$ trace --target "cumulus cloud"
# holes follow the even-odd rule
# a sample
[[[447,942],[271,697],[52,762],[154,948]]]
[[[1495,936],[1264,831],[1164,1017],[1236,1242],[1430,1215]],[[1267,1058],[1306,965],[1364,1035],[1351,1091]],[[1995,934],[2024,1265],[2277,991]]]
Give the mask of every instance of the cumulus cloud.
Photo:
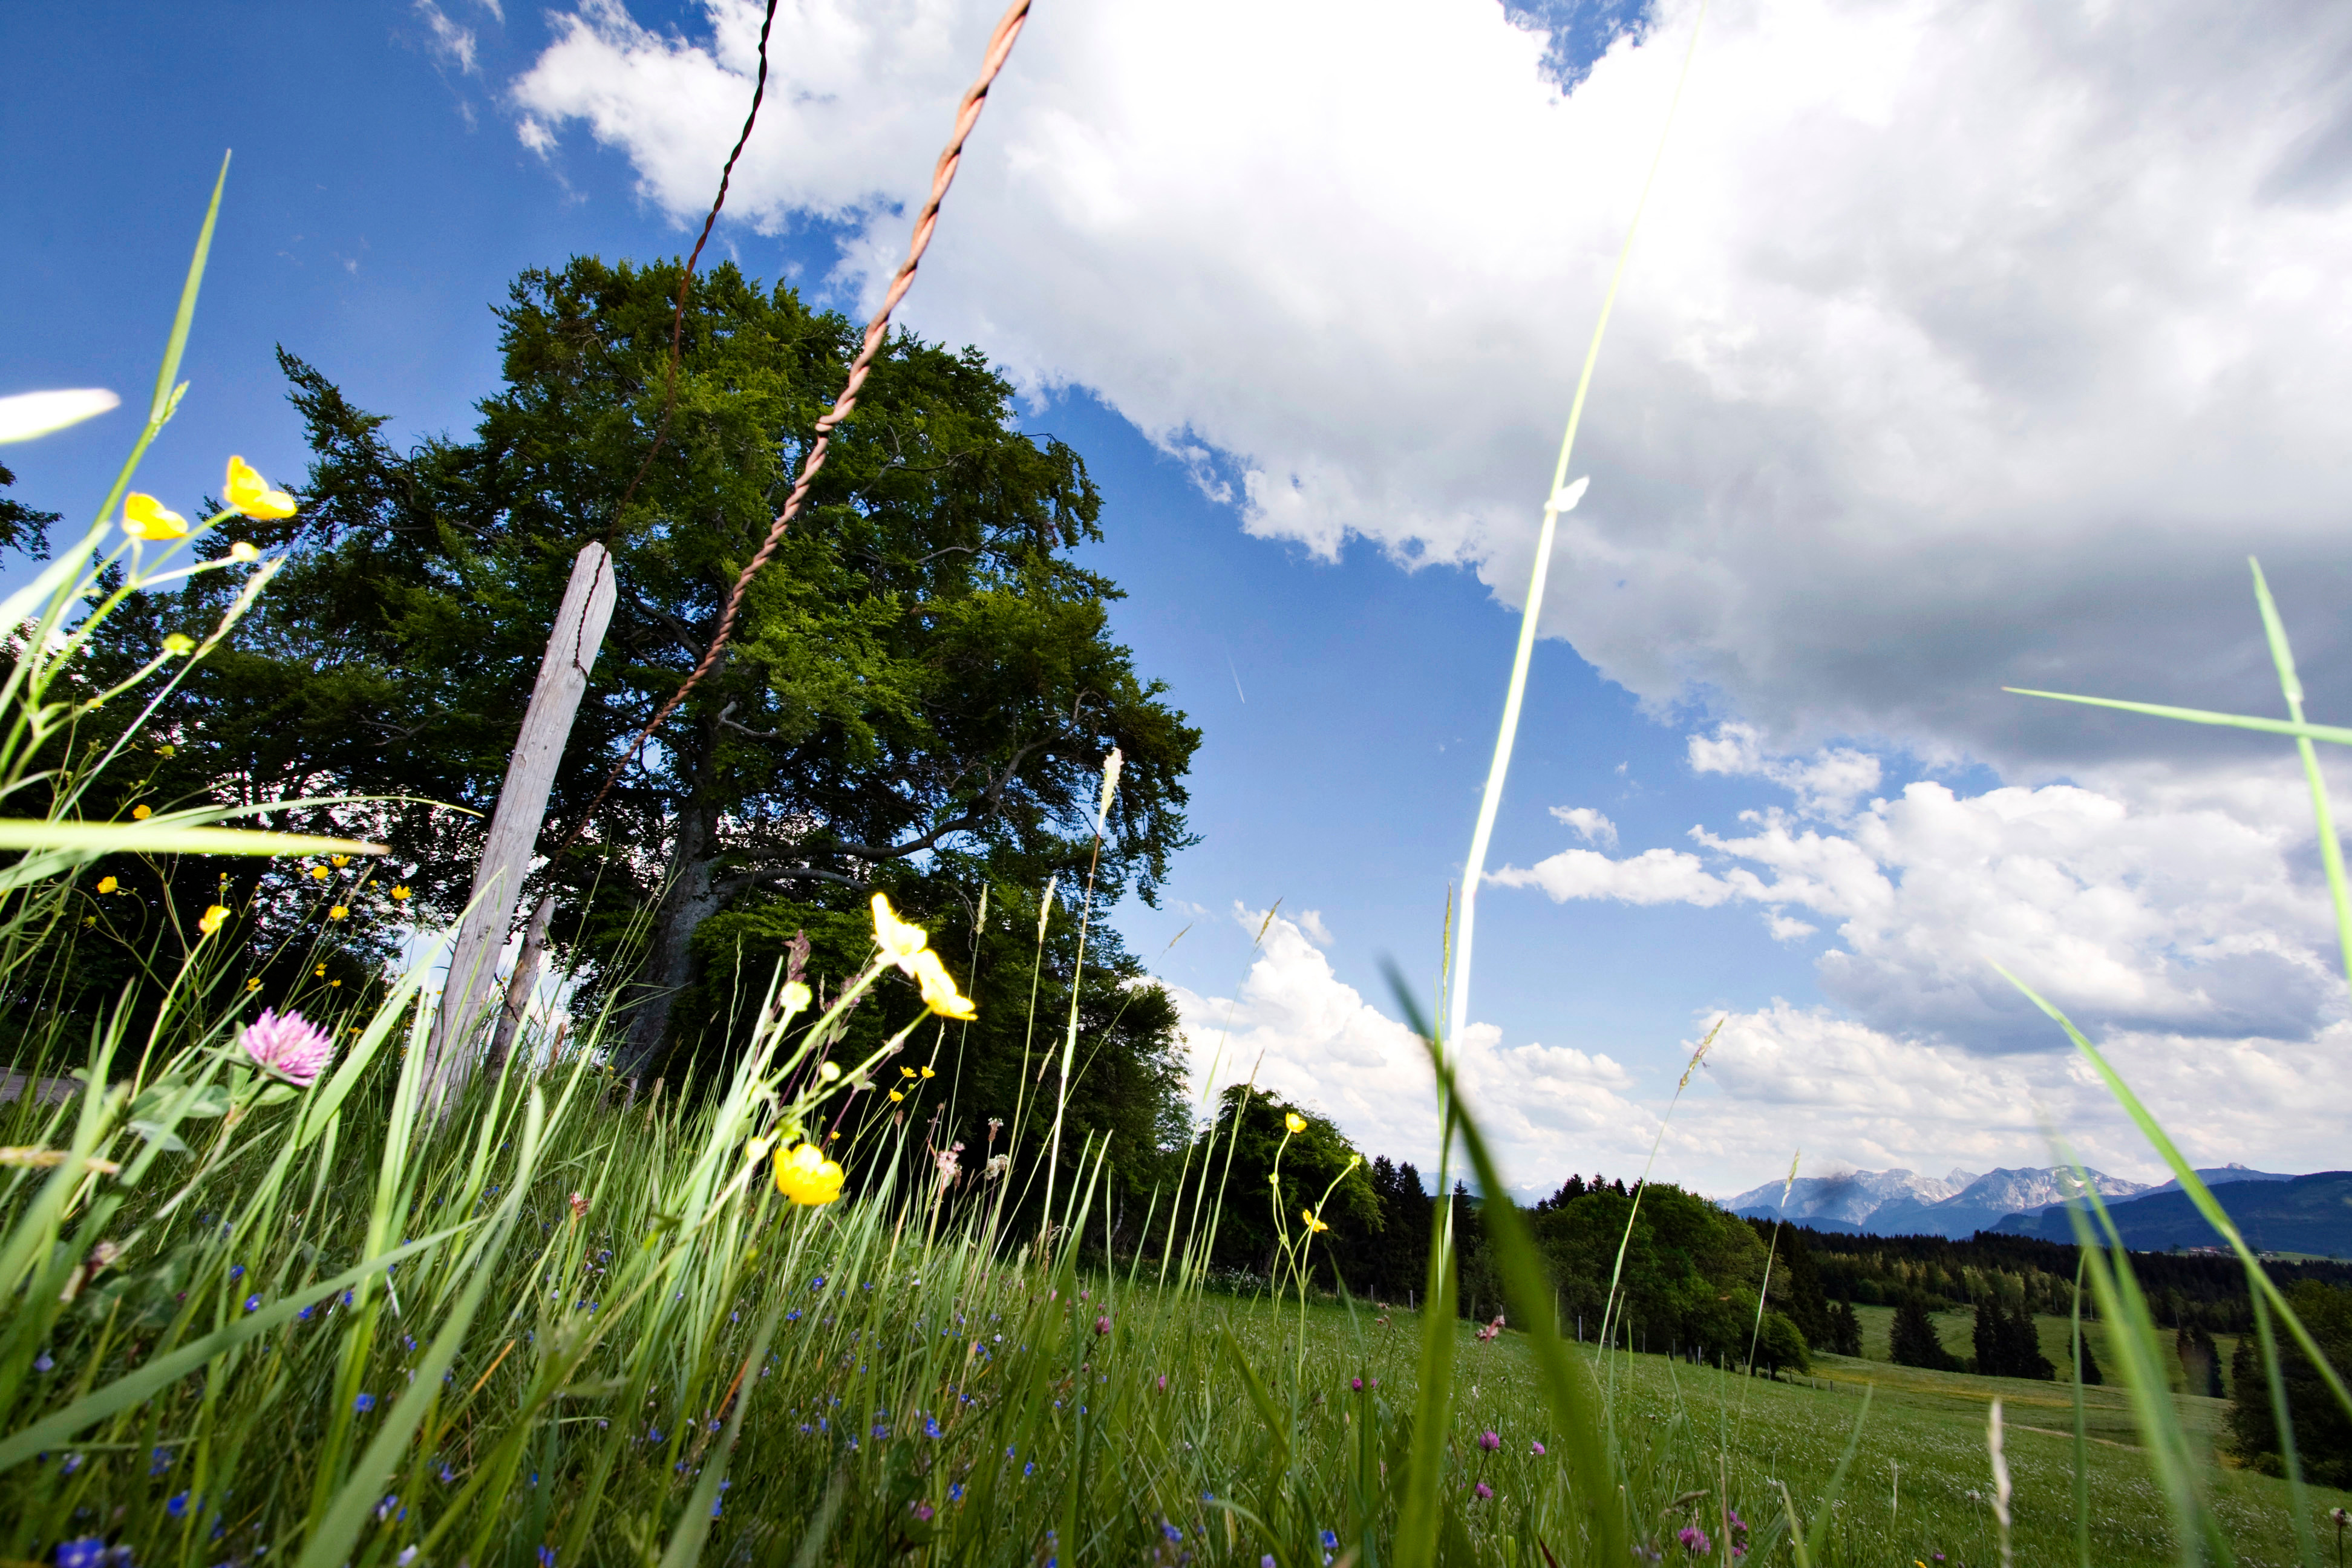
[[[1336,975],[1328,959],[1297,923],[1276,915],[1236,996],[1219,998],[1171,987],[1182,1021],[1195,1095],[1205,1105],[1226,1085],[1245,1080],[1328,1114],[1362,1149],[1434,1170],[1437,1135],[1432,1071],[1419,1037]],[[1493,1025],[1475,1025],[1458,1045],[1456,1071],[1508,1176],[1528,1190],[1548,1192],[1569,1171],[1604,1158],[1617,1169],[1641,1158],[1658,1125],[1653,1112],[1632,1098],[1635,1086],[1625,1068],[1608,1055],[1531,1042],[1507,1047]],[[1234,921],[1254,935],[1265,921],[1265,913],[1235,908]]]
[[[1592,491],[1563,522],[1544,626],[1654,709],[1706,715],[1690,765],[1786,787],[1789,810],[1621,858],[1601,816],[1560,817],[1580,846],[1496,878],[1562,899],[1755,906],[1785,942],[1832,931],[1821,977],[1860,1039],[1975,1085],[1950,1103],[1979,1109],[2063,1088],[2049,1036],[1991,970],[1999,961],[2115,1036],[2263,1077],[2339,1030],[2298,786],[2246,738],[2006,697],[2005,683],[2270,711],[2277,700],[2240,564],[2253,551],[2273,572],[2323,714],[2352,695],[2337,592],[2352,459],[2334,411],[2352,402],[2352,10],[2312,2],[2231,11],[2062,0],[1717,0],[1580,440]],[[1328,556],[1361,539],[1405,562],[1461,563],[1517,603],[1560,417],[1696,16],[1696,0],[1663,0],[1646,34],[1617,40],[1565,95],[1544,74],[1547,43],[1486,0],[1362,0],[1344,12],[1278,0],[1104,1],[1035,17],[991,101],[906,319],[930,337],[979,343],[1033,391],[1087,387],[1181,460],[1253,531]],[[848,228],[839,285],[870,300],[905,250],[905,226],[996,8],[993,0],[802,0],[779,11],[766,110],[735,178],[729,211],[771,233],[814,216]],[[704,0],[702,29],[656,32],[616,0],[579,0],[510,94],[519,138],[558,169],[572,131],[627,159],[656,209],[698,220],[748,100],[760,4]],[[1336,979],[1306,929],[1283,923],[1233,1007],[1272,1071],[1405,1148],[1418,1047]],[[1567,1061],[1562,1099],[1509,1103],[1525,1152],[1591,1115],[1615,1131],[1651,1113]],[[2006,786],[1972,795],[1919,782],[1885,797],[1881,752],[1990,763]],[[1853,1160],[1950,1163],[1854,1113]],[[1830,1019],[1790,1015],[1757,1037],[1830,1048]],[[1538,1075],[1542,1047],[1463,1041],[1466,1054]],[[2250,1089],[2207,1127],[2269,1102]]]
[[[1619,838],[1615,824],[1594,807],[1550,807],[1550,815],[1557,820],[1575,830],[1585,842],[1615,845]]]
[[[1889,1035],[1828,1009],[1776,1002],[1767,1008],[1734,1014],[1726,1023],[1701,1079],[1669,1124],[1660,1166],[1704,1191],[1725,1192],[1755,1183],[1755,1173],[1782,1169],[1795,1145],[1809,1151],[1804,1172],[1823,1174],[1839,1165],[1939,1172],[1956,1163],[1972,1170],[2053,1163],[2049,1131],[2054,1127],[2089,1164],[2115,1174],[2159,1180],[2163,1173],[2143,1140],[2078,1055],[2026,1054],[1991,1057]],[[2352,1026],[2337,1022],[2317,1041],[2245,1038],[2223,1042],[2152,1032],[2119,1031],[2102,1044],[2110,1060],[2200,1165],[2256,1157],[2270,1169],[2321,1169],[2341,1164],[2340,1133],[2308,1107],[2352,1091]]]
[[[1546,626],[1645,699],[1702,698],[1788,746],[1857,735],[2032,770],[2232,744],[2158,723],[2097,721],[2000,695],[2002,683],[2082,688],[2212,703],[2273,703],[2237,563],[2253,548],[2278,570],[2313,668],[2345,663],[2328,592],[2352,468],[2331,412],[2352,399],[2352,314],[2335,281],[2352,262],[2352,139],[2339,133],[2352,54],[2352,11],[2313,3],[2232,12],[2018,0],[1958,13],[1931,0],[1747,0],[1714,8],[1581,439],[1593,492],[1565,523]],[[1642,39],[1620,38],[1565,97],[1543,75],[1544,37],[1512,26],[1491,0],[1369,0],[1348,10],[1236,0],[1175,7],[1108,0],[1033,21],[973,144],[910,318],[930,335],[981,343],[1034,387],[1081,384],[1234,486],[1247,527],[1328,554],[1359,536],[1410,560],[1471,563],[1508,600],[1520,590],[1557,424],[1696,16],[1690,0],[1668,0]],[[975,0],[806,0],[780,13],[768,107],[736,180],[730,210],[772,229],[811,214],[853,225],[845,278],[871,293],[903,252],[905,222],[996,7]],[[706,0],[703,35],[652,32],[616,0],[584,0],[513,91],[526,138],[576,123],[634,163],[647,199],[683,219],[701,212],[747,97],[759,5]]]
[[[1798,910],[1834,921],[1837,943],[1819,960],[1822,988],[1865,1025],[1995,1051],[2063,1043],[2000,973],[2016,973],[2089,1026],[2216,1037],[2242,1035],[2306,1040],[2342,1012],[2326,894],[2311,873],[2312,845],[2293,782],[2133,801],[2074,785],[2006,786],[1967,797],[1935,781],[1917,782],[1829,828],[1775,810],[1744,813],[1744,834],[1690,830],[1703,855],[1658,847],[1619,859],[1578,847],[1493,876],[1500,885],[1538,888],[1552,898],[1710,907],[1738,900],[1764,906],[1774,936],[1790,940],[1811,931]],[[1790,788],[1807,787],[1789,766]]]
[[[1712,736],[1694,734],[1687,741],[1687,760],[1694,773],[1759,776],[1792,792],[1802,813],[1840,818],[1850,813],[1858,801],[1880,785],[1884,768],[1878,757],[1846,747],[1827,748],[1803,759],[1770,754],[1761,732],[1750,723],[1727,722],[1717,725]]]
[[[1489,875],[1488,881],[1504,886],[1539,888],[1559,903],[1573,900],[1612,900],[1640,905],[1676,903],[1710,907],[1739,898],[1765,899],[1770,892],[1753,874],[1736,868],[1726,878],[1710,874],[1696,855],[1655,847],[1620,860],[1589,849],[1567,849],[1526,868],[1506,867]]]

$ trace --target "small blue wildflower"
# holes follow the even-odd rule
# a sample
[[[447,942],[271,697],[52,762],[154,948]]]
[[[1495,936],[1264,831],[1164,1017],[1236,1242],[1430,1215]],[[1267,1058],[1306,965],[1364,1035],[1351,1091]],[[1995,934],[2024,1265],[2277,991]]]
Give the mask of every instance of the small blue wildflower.
[[[794,1309],[787,1314],[784,1321],[788,1322],[796,1321],[801,1318],[800,1310]]]
[[[960,1483],[950,1485],[949,1491],[949,1498],[950,1501],[960,1503],[962,1498],[963,1489]]]
[[[310,1320],[316,1309],[314,1305],[306,1305],[298,1311],[298,1319],[303,1321]]]
[[[371,1394],[362,1393],[355,1397],[354,1409],[360,1413],[367,1413],[373,1408],[375,1402],[374,1396]]]
[[[244,1304],[244,1310],[248,1312],[257,1310],[262,1304],[262,1296],[256,1294],[247,1299]]]
[[[168,1499],[165,1505],[167,1513],[171,1518],[177,1519],[184,1516],[190,1501],[190,1492],[184,1490]]]
[[[69,1476],[76,1472],[83,1461],[83,1456],[78,1453],[69,1453],[64,1458],[61,1468],[61,1473]]]
[[[664,1441],[664,1436],[657,1426],[649,1426],[647,1441],[653,1444],[658,1444]]]
[[[228,1272],[228,1279],[235,1280],[241,1278],[245,1271],[244,1265],[233,1265]]]
[[[1183,1540],[1183,1531],[1171,1521],[1163,1521],[1161,1531],[1165,1539],[1171,1543],[1180,1542]]]
[[[935,1418],[929,1418],[925,1421],[924,1432],[926,1436],[935,1438],[940,1436],[940,1429]]]
[[[551,1546],[541,1545],[538,1550],[538,1559],[539,1568],[555,1568],[556,1553]]]
[[[37,1373],[46,1373],[53,1369],[54,1361],[47,1352],[43,1352],[37,1356],[32,1363],[32,1369]]]
[[[1340,1542],[1335,1531],[1326,1529],[1321,1531],[1321,1543],[1326,1550],[1336,1550]]]
[[[398,1499],[396,1494],[388,1494],[375,1510],[376,1518],[381,1521],[390,1517],[398,1506]]]
[[[1034,1472],[1034,1461],[1024,1463],[1023,1474],[1025,1479]]]
[[[61,1542],[57,1549],[56,1563],[58,1568],[97,1568],[104,1552],[104,1543],[101,1538],[89,1537]]]
[[[439,1468],[437,1479],[445,1484],[452,1483],[456,1479],[455,1473],[446,1461]]]
[[[153,1450],[150,1472],[151,1476],[161,1475],[170,1468],[173,1462],[172,1451],[167,1447],[158,1447]]]

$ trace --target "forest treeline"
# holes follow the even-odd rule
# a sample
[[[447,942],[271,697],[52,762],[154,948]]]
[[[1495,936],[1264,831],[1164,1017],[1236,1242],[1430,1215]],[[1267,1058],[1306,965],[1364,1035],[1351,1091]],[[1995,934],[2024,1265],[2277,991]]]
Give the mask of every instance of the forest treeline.
[[[2039,1313],[2063,1314],[2071,1311],[2078,1257],[2075,1246],[1994,1232],[1979,1232],[1966,1240],[1926,1236],[1880,1237],[1822,1232],[1804,1226],[1801,1233],[1831,1300],[1900,1307],[1908,1297],[1917,1296],[1928,1311],[1971,1308],[1994,1299]],[[2243,1269],[2233,1257],[2170,1252],[2134,1254],[2134,1267],[2158,1325],[2169,1330],[2200,1330],[2209,1334],[2234,1335],[2252,1331],[2252,1307]],[[2307,1279],[2336,1286],[2352,1285],[2352,1263],[2333,1260],[2272,1261],[2265,1266],[2284,1289]]]

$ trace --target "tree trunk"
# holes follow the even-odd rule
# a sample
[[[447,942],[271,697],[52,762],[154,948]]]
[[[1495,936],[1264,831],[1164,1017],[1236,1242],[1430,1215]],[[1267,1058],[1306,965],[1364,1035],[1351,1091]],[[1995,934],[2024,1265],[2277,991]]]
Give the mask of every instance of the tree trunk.
[[[675,996],[692,976],[691,938],[702,921],[717,911],[722,900],[715,890],[714,844],[718,815],[717,805],[691,800],[680,813],[676,842],[625,1045],[619,1074],[635,1079],[656,1058],[666,1042]]]

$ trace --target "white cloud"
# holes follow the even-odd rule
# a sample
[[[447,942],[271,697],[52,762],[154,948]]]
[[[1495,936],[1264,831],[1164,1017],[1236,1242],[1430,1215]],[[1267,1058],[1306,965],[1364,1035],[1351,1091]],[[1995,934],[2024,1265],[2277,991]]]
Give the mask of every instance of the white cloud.
[[[1805,1173],[1823,1173],[1841,1165],[1940,1171],[1956,1162],[1972,1170],[2053,1163],[2048,1128],[2055,1127],[2093,1167],[2139,1179],[2162,1179],[2158,1160],[2077,1054],[1987,1056],[1892,1036],[1825,1010],[1780,1003],[1729,1017],[1696,1088],[1670,1122],[1660,1168],[1705,1191],[1730,1191],[1784,1170],[1793,1149],[1805,1150]],[[2341,1136],[2334,1116],[2317,1110],[2352,1090],[2352,1026],[2336,1024],[2315,1042],[2250,1038],[2222,1043],[2156,1033],[2120,1032],[2101,1042],[2105,1053],[2198,1165],[2240,1160],[2291,1172],[2341,1164]]]
[[[1691,742],[1692,767],[1782,784],[1796,812],[1615,859],[1598,828],[1563,816],[1587,845],[1496,878],[1566,898],[1759,906],[1783,941],[1833,925],[1822,984],[1853,1015],[1750,1014],[1759,1061],[1835,1051],[1914,1095],[1907,1106],[1809,1111],[1860,1165],[2029,1158],[2014,1106],[2072,1081],[1990,964],[1999,960],[2160,1064],[2221,1156],[2258,1152],[2263,1108],[2294,1114],[2293,1066],[2342,1032],[2294,779],[2244,767],[2251,742],[2002,696],[2005,683],[2270,710],[2276,700],[2237,564],[2251,550],[2272,568],[2322,710],[2352,696],[2335,597],[2352,463],[2333,411],[2352,402],[2352,310],[2336,283],[2352,265],[2352,10],[2315,3],[2221,11],[2061,0],[1718,0],[1580,440],[1593,489],[1563,524],[1544,626],[1653,705],[1692,700],[1732,721]],[[1244,526],[1328,554],[1361,537],[1408,561],[1469,563],[1507,602],[1520,591],[1559,417],[1681,61],[1696,0],[1666,0],[1645,43],[1620,41],[1566,99],[1538,76],[1543,40],[1508,26],[1492,0],[1363,0],[1343,11],[1277,0],[1104,1],[1034,18],[975,137],[906,320],[932,337],[979,343],[1031,387],[1087,386],[1239,504]],[[729,210],[771,232],[810,214],[852,225],[844,279],[870,299],[903,253],[906,226],[996,8],[993,0],[803,0],[781,9],[761,125],[737,172]],[[571,124],[630,160],[646,199],[681,222],[700,217],[748,98],[759,4],[706,0],[706,35],[656,34],[614,0],[581,0],[512,93],[520,138],[550,159]],[[1427,1083],[1411,1038],[1335,977],[1306,931],[1282,921],[1235,1005],[1244,1039],[1373,1145],[1406,1150]],[[1554,1100],[1494,1095],[1530,1163],[1570,1131],[1643,1143],[1648,1111],[1581,1063],[1473,1037],[1465,1058],[1564,1086]],[[1989,763],[2013,786],[1969,795],[1922,784],[1879,802],[1879,761],[1845,740]],[[1688,1123],[1762,1163],[1790,1124]]]
[[[1237,996],[1218,999],[1171,987],[1182,1017],[1195,1094],[1206,1099],[1227,1084],[1254,1079],[1260,1087],[1327,1113],[1367,1152],[1414,1162],[1425,1173],[1433,1173],[1436,1133],[1433,1073],[1418,1037],[1336,976],[1328,960],[1296,922],[1277,915]],[[1657,1127],[1654,1113],[1632,1099],[1633,1079],[1609,1055],[1533,1043],[1506,1047],[1493,1026],[1475,1025],[1459,1044],[1456,1070],[1464,1091],[1512,1180],[1548,1193],[1568,1171],[1603,1157],[1621,1167],[1641,1157]],[[1265,913],[1235,909],[1236,923],[1255,935]]]
[[[1612,846],[1618,842],[1618,830],[1611,819],[1596,809],[1589,807],[1555,807],[1550,808],[1550,815],[1557,820],[1575,830],[1587,844],[1601,843]]]
[[[1801,812],[1838,818],[1849,815],[1860,799],[1879,787],[1883,771],[1879,758],[1844,746],[1822,750],[1807,760],[1770,754],[1761,733],[1754,725],[1738,722],[1719,723],[1712,736],[1692,735],[1687,740],[1687,761],[1695,773],[1759,776],[1791,791]]]
[[[432,35],[430,47],[435,56],[466,74],[478,72],[478,39],[474,32],[452,20],[434,0],[415,0],[415,12],[423,19]]]
[[[2201,754],[2218,742],[2172,726],[2097,720],[2000,695],[2004,681],[2248,703],[2271,700],[2236,565],[2252,548],[2277,567],[2315,669],[2342,637],[2325,592],[2352,472],[2332,411],[2352,400],[2352,312],[2334,283],[2352,263],[2352,138],[2343,134],[2352,11],[2316,4],[2227,11],[2015,0],[1955,11],[1932,0],[1734,0],[1713,9],[1581,437],[1594,489],[1564,526],[1547,627],[1645,699],[1698,695],[1789,746],[1846,734],[2042,770],[2096,754]],[[1033,386],[1086,384],[1173,450],[1221,454],[1250,528],[1328,552],[1358,535],[1414,560],[1471,562],[1507,600],[1523,581],[1551,443],[1690,33],[1692,0],[1669,0],[1644,42],[1621,41],[1564,100],[1538,73],[1543,39],[1509,26],[1492,0],[1368,0],[1345,11],[1264,0],[1105,1],[1033,20],[972,144],[908,318],[932,336],[980,342]],[[737,176],[730,210],[772,228],[811,212],[859,225],[847,271],[870,294],[904,252],[904,226],[996,8],[992,0],[808,0],[780,14],[767,110]],[[702,212],[747,98],[759,5],[709,0],[703,37],[647,31],[615,0],[583,0],[513,93],[527,124],[581,122],[635,163],[647,197],[683,221]]]
[[[1297,920],[1298,927],[1318,947],[1327,949],[1333,945],[1334,940],[1319,911],[1312,910],[1300,910]]]
[[[1526,868],[1506,867],[1489,875],[1488,881],[1504,886],[1537,886],[1556,900],[1611,899],[1639,905],[1682,903],[1709,908],[1741,897],[1762,899],[1768,890],[1751,873],[1736,869],[1724,879],[1708,873],[1696,855],[1657,847],[1623,859],[1613,859],[1594,850],[1567,849]]]
[[[1866,1025],[1998,1051],[2062,1043],[1999,972],[2015,973],[2088,1026],[2160,1031],[2207,1038],[2242,1034],[2305,1039],[2342,1013],[2326,893],[2305,864],[2314,851],[2294,781],[2243,783],[2225,794],[2140,788],[2137,801],[2076,786],[2003,787],[1964,798],[1938,782],[1916,782],[1832,830],[1800,825],[1780,811],[1748,812],[1744,837],[1691,830],[1706,857],[1658,847],[1620,860],[1579,848],[1493,875],[1497,884],[1537,887],[1553,898],[1715,906],[1739,900],[1765,906],[1776,938],[1807,934],[1799,910],[1836,922],[1837,945],[1819,961],[1822,987]]]

